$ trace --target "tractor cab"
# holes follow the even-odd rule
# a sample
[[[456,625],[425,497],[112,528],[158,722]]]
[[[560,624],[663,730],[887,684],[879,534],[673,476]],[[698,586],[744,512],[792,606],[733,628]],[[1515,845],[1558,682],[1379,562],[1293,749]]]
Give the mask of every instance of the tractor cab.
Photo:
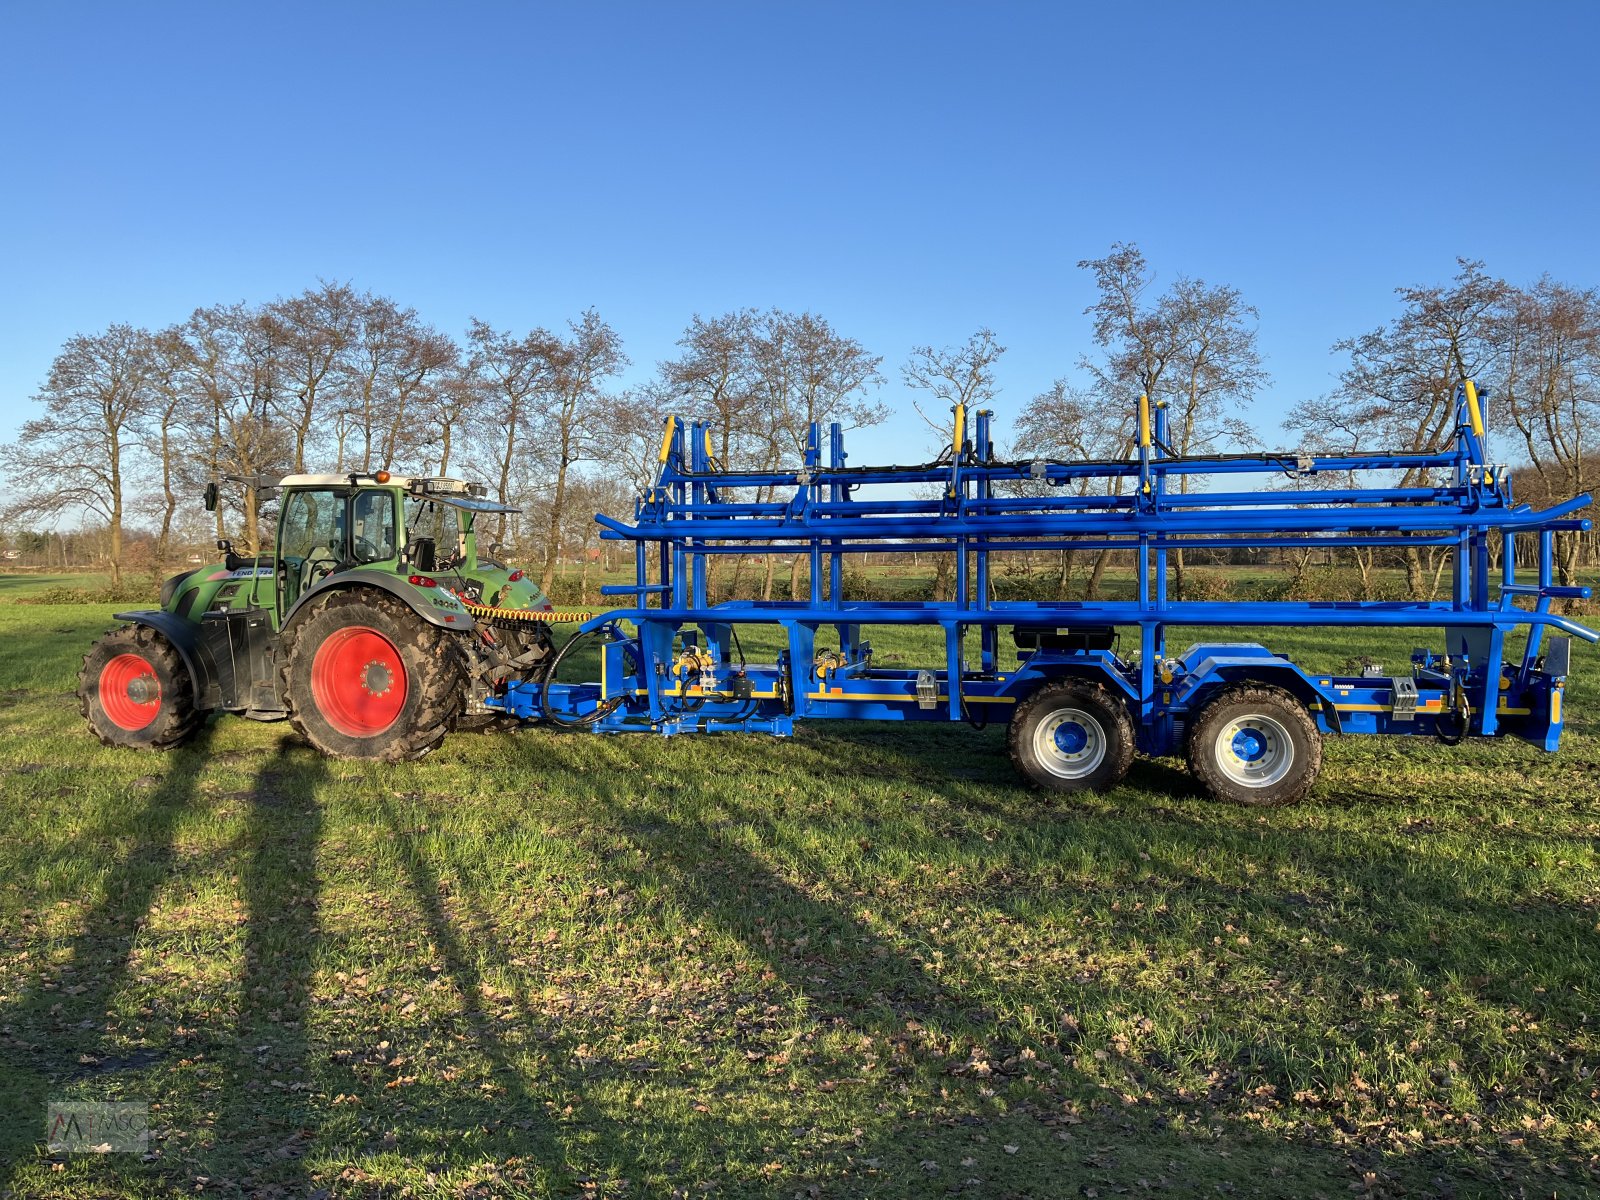
[[[484,486],[450,478],[397,476],[383,471],[367,474],[293,474],[261,491],[263,499],[277,499],[278,511],[271,552],[252,556],[237,554],[224,542],[225,561],[169,580],[162,607],[186,601],[185,613],[250,608],[269,613],[274,629],[281,629],[304,601],[325,585],[358,572],[364,581],[438,592],[428,603],[449,595],[466,603],[534,612],[551,610],[548,601],[526,575],[480,553],[475,521],[484,514],[514,513],[521,510],[488,499]],[[208,487],[208,507],[214,507],[217,495]]]

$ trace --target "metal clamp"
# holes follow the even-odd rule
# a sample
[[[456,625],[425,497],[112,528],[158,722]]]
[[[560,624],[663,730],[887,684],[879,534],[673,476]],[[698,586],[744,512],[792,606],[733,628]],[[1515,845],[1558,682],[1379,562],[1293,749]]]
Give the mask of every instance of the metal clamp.
[[[1415,721],[1418,703],[1418,691],[1415,679],[1411,677],[1396,677],[1390,680],[1393,694],[1391,717],[1397,721]]]

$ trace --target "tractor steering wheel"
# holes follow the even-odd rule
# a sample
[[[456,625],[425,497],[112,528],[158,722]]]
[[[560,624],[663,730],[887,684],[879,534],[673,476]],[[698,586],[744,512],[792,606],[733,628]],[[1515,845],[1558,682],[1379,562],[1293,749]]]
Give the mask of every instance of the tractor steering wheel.
[[[385,557],[374,543],[364,537],[356,536],[353,540],[352,548],[357,561],[362,563],[373,562]]]

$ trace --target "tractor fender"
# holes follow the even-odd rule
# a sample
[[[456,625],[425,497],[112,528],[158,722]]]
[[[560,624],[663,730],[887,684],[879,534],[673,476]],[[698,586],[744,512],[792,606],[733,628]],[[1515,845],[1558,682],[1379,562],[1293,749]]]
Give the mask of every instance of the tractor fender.
[[[198,627],[192,623],[163,610],[140,610],[114,613],[114,619],[152,628],[161,634],[176,649],[188,672],[194,689],[194,701],[198,707],[208,707],[202,702],[215,686],[216,674],[210,654],[200,637]]]
[[[357,569],[333,574],[306,591],[282,617],[280,628],[285,629],[313,602],[333,592],[362,588],[374,588],[391,594],[404,602],[426,621],[436,626],[458,632],[468,632],[475,628],[474,619],[463,604],[445,588],[423,588],[410,584],[406,579],[385,571]]]

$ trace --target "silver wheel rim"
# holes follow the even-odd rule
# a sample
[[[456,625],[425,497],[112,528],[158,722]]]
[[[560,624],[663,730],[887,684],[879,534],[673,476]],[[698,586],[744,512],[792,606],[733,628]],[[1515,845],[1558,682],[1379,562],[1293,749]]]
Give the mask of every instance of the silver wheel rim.
[[[1105,759],[1107,748],[1107,737],[1099,720],[1085,710],[1069,707],[1052,711],[1036,727],[1033,737],[1034,757],[1046,771],[1057,778],[1075,780],[1091,775]]]
[[[1223,774],[1234,783],[1254,789],[1271,787],[1283,780],[1294,766],[1295,758],[1294,744],[1286,726],[1276,718],[1262,713],[1251,713],[1239,717],[1226,724],[1218,734],[1214,746],[1214,758]]]

